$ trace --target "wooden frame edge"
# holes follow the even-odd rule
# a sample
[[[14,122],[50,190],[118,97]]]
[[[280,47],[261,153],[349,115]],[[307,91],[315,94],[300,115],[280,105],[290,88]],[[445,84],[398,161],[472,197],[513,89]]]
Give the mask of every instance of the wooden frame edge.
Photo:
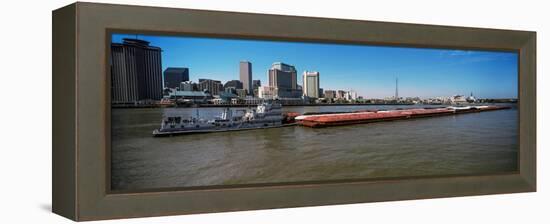
[[[52,212],[73,220],[78,220],[77,210],[77,185],[76,172],[77,165],[76,126],[76,73],[77,67],[76,62],[77,58],[76,53],[77,4],[76,3],[57,9],[52,12]]]

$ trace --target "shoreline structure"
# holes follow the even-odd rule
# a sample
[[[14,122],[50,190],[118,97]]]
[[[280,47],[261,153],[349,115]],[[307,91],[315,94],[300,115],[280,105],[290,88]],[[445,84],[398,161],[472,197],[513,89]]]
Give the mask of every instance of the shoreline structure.
[[[403,103],[387,102],[389,103],[318,103],[288,104],[283,104],[283,106],[288,107],[301,107],[324,106],[397,106],[401,105],[406,106],[418,105],[433,106],[475,106],[491,104],[507,103],[512,104],[517,104],[517,99],[495,99],[487,102],[481,103],[473,103],[451,104],[425,104]],[[179,105],[146,104],[112,104],[111,107],[113,109],[122,109],[145,108],[231,108],[254,107],[258,104],[201,104]]]

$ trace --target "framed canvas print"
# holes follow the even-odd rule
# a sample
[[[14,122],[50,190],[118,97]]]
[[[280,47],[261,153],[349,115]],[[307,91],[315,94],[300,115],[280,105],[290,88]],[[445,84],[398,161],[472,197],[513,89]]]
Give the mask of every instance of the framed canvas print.
[[[255,14],[85,3],[77,3],[53,11],[53,212],[77,221],[182,214],[401,200],[536,191],[536,82],[536,36],[535,32]]]

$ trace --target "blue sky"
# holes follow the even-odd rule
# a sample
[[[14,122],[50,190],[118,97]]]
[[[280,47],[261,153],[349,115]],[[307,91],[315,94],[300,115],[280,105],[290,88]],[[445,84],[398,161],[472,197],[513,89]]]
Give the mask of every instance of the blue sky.
[[[483,98],[517,98],[517,66],[518,57],[516,53],[508,52],[434,49],[379,46],[273,41],[192,37],[136,35],[141,39],[150,41],[152,45],[162,48],[162,64],[163,70],[169,67],[189,67],[191,81],[197,82],[199,78],[207,78],[219,80],[223,82],[239,78],[239,61],[246,60],[252,62],[253,79],[260,79],[263,85],[267,85],[267,72],[273,62],[284,62],[295,66],[298,72],[298,83],[302,85],[302,74],[304,70],[319,71],[321,88],[335,90],[356,90],[358,94],[367,98],[381,98],[395,95],[395,79],[399,78],[399,95],[404,97],[413,96],[425,97],[448,96],[456,94],[469,95],[472,91],[475,96]],[[135,35],[113,34],[112,42],[121,43],[123,38],[137,38]]]

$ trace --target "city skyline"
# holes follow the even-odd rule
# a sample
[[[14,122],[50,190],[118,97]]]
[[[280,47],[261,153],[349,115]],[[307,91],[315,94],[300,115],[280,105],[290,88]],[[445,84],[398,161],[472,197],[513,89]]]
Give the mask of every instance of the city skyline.
[[[201,78],[219,80],[223,83],[232,80],[239,80],[239,61],[250,61],[252,65],[252,79],[261,81],[264,86],[268,83],[267,76],[268,70],[275,61],[294,65],[298,73],[311,70],[320,72],[322,81],[320,88],[327,90],[353,90],[366,98],[382,98],[394,96],[395,79],[399,77],[399,96],[404,97],[431,97],[448,96],[457,94],[468,95],[473,92],[475,96],[482,98],[517,98],[517,54],[509,52],[496,52],[395,47],[362,45],[352,45],[317,43],[224,39],[209,38],[138,35],[137,38],[148,41],[153,45],[162,48],[162,70],[171,67],[189,67],[189,79],[195,81]],[[113,34],[112,43],[121,43],[123,38],[136,38],[136,35]],[[298,84],[303,85],[302,76],[298,75]]]

